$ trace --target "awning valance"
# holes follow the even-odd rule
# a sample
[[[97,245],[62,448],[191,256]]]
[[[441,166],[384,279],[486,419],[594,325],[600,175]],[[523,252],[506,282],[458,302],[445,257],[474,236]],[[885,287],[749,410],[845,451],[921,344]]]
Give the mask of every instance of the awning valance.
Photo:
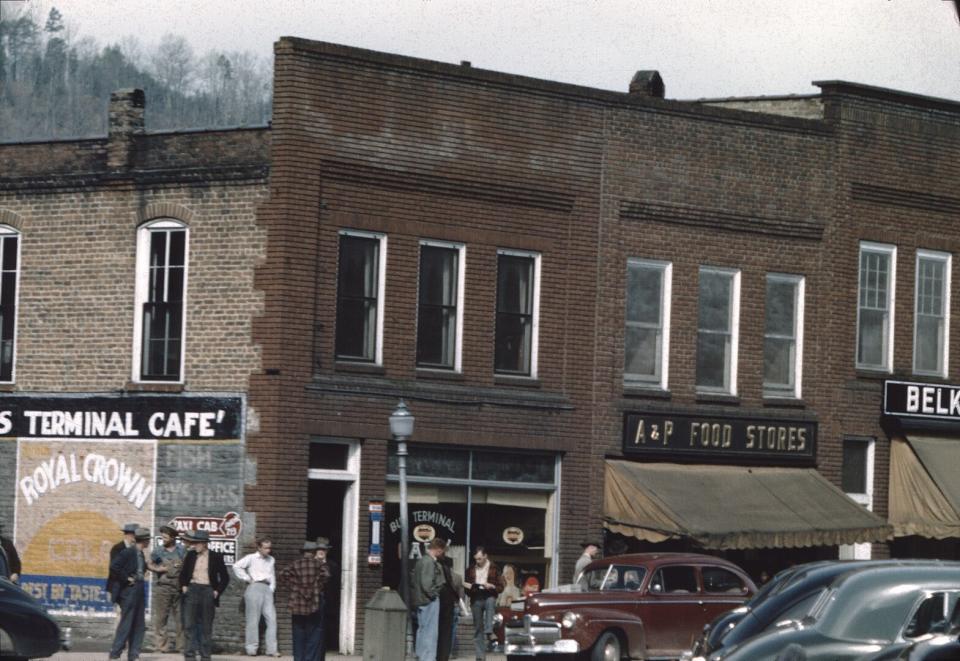
[[[710,549],[735,549],[820,546],[882,541],[890,537],[892,530],[884,521],[853,501],[814,469],[646,463],[609,459],[606,463],[604,506],[605,527],[614,532],[653,542],[674,538],[687,537]]]
[[[889,492],[889,518],[896,536],[916,535],[938,539],[960,536],[960,440],[947,438],[910,436],[908,442],[898,438],[891,441]]]

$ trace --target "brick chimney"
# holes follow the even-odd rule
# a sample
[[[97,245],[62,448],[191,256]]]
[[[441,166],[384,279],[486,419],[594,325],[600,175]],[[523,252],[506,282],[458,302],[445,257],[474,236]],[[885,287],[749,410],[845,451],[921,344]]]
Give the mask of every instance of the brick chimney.
[[[107,158],[108,166],[111,170],[128,169],[132,164],[136,146],[136,136],[144,134],[144,119],[145,95],[142,89],[131,88],[116,90],[110,95]]]
[[[654,70],[640,70],[635,73],[629,85],[629,95],[633,97],[664,98],[665,90],[664,83],[658,71]]]

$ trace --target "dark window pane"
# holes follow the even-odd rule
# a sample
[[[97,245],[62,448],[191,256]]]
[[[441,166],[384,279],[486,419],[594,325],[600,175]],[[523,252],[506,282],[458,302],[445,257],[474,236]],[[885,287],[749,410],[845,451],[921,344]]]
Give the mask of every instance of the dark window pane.
[[[173,230],[169,232],[170,247],[169,256],[169,266],[184,266],[185,262],[185,254],[186,232],[183,230]]]
[[[411,445],[408,445],[407,471],[409,476],[460,478],[467,479],[469,470],[469,452],[449,449]],[[397,461],[395,445],[391,444],[388,460],[388,474],[398,474]]]
[[[701,270],[699,282],[699,304],[698,329],[728,332],[730,328],[731,298],[733,279],[732,274]]]
[[[0,305],[8,306],[12,309],[15,304],[16,298],[16,283],[17,273],[15,272],[4,272],[2,275],[2,281],[0,281]]]
[[[698,593],[698,588],[695,568],[691,566],[673,566],[660,568],[651,579],[650,588],[651,592],[667,594]]]
[[[659,326],[661,322],[661,309],[663,268],[637,265],[631,265],[628,271],[626,321],[641,322]]]
[[[458,253],[456,249],[422,245],[421,252],[418,320],[417,333],[417,365],[450,369],[455,367],[457,280]]]
[[[533,306],[533,272],[534,258],[500,254],[498,260],[498,283],[497,306],[498,312],[509,312],[525,314],[532,314]]]
[[[458,270],[457,269],[458,254],[456,249],[430,246],[422,246],[421,253],[420,292],[420,304],[451,306],[456,304]]]
[[[479,452],[474,452],[473,479],[498,481],[521,482],[554,483],[554,458],[550,455],[492,452]]]
[[[712,388],[723,388],[727,386],[729,337],[725,335],[700,333],[698,336],[696,380],[697,385]]]
[[[727,569],[719,567],[702,567],[701,572],[704,587],[704,591],[710,593],[742,593],[746,592],[746,586],[740,577],[731,571]]]
[[[151,267],[161,267],[166,265],[166,247],[167,233],[162,231],[155,231],[150,234],[151,239],[150,252],[150,261],[149,263]]]
[[[18,237],[14,236],[7,236],[3,238],[2,268],[5,270],[17,270],[17,253]]]
[[[148,300],[151,302],[162,302],[166,301],[166,278],[167,272],[165,268],[160,267],[150,269],[150,284],[148,294]]]
[[[764,386],[787,388],[793,388],[793,369],[795,344],[793,340],[773,338],[767,337],[765,341],[764,352]]]
[[[766,333],[793,337],[795,331],[795,302],[796,282],[768,278],[766,296]]]
[[[498,314],[496,326],[495,351],[495,370],[499,372],[506,372],[522,374],[530,374],[530,347],[532,336],[532,318],[527,316],[510,314]]]
[[[452,369],[454,367],[456,335],[456,310],[439,307],[421,307],[418,319],[417,348],[417,365]]]
[[[340,237],[340,248],[338,274],[338,294],[335,351],[338,357],[373,362],[376,358],[376,340],[379,243],[377,239],[344,235]]]
[[[153,380],[178,380],[180,375],[180,368],[183,312],[181,303],[145,303],[143,315],[143,350],[141,370],[141,378]]]
[[[842,474],[842,488],[844,492],[861,494],[867,491],[867,464],[869,441],[844,440],[843,447]]]
[[[348,450],[348,446],[344,444],[332,443],[311,443],[309,450],[309,468],[314,469],[320,469],[343,470],[347,469]]]

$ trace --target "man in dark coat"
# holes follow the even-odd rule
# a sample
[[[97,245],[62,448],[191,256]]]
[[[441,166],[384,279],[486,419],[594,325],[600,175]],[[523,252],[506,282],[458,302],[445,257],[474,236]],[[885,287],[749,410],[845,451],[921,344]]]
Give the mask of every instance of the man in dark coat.
[[[123,539],[112,547],[110,551],[110,567],[116,558],[122,551],[135,545],[136,541],[135,536],[135,531],[141,527],[138,523],[129,523],[124,525],[122,529],[123,535]],[[110,599],[113,603],[117,603],[121,588],[125,585],[126,577],[116,576],[111,568],[108,572],[106,584],[106,590]]]
[[[135,544],[122,549],[110,563],[110,575],[115,578],[115,593],[114,602],[120,606],[120,615],[113,643],[109,655],[111,659],[119,659],[125,647],[127,648],[128,661],[135,661],[139,658],[145,631],[145,586],[144,579],[146,568],[146,560],[143,552],[150,543],[151,535],[147,528],[137,528],[134,533]]]
[[[12,582],[18,583],[21,571],[22,570],[20,557],[11,539],[2,535],[4,531],[4,526],[0,522],[0,576],[7,578]]]
[[[220,598],[229,583],[229,576],[221,553],[209,550],[209,533],[205,531],[194,531],[184,534],[184,541],[193,548],[186,554],[179,578],[179,583],[184,596],[182,608],[187,641],[184,655],[186,660],[195,659],[198,651],[202,661],[207,661],[211,658],[214,614]]]

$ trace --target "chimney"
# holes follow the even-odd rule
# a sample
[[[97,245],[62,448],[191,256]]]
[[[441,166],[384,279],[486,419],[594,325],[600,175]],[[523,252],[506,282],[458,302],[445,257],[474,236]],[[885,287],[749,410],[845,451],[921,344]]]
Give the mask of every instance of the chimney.
[[[629,94],[631,97],[664,98],[665,90],[664,83],[658,71],[654,70],[640,70],[635,73],[629,85]]]
[[[143,89],[130,88],[115,91],[111,95],[109,109],[107,159],[109,170],[127,169],[132,165],[135,148],[136,136],[144,134],[144,117],[145,97]]]

